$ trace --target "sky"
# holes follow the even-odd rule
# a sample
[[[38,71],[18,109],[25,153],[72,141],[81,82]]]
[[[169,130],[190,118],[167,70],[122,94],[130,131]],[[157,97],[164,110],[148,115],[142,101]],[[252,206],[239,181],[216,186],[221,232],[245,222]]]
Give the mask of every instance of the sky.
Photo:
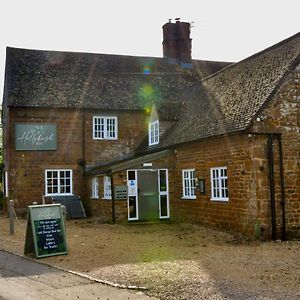
[[[196,59],[236,62],[272,45],[300,31],[300,0],[164,0],[27,0],[5,0],[0,2],[0,94],[3,95],[2,89],[4,84],[5,54],[7,46],[20,48],[67,51],[162,57],[162,26],[170,19],[180,17],[181,21],[192,22],[191,34],[192,42],[192,57]]]

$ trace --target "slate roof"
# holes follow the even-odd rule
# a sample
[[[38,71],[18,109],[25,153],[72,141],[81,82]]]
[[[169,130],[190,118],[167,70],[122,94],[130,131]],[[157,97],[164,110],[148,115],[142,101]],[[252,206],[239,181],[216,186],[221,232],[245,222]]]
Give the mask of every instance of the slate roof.
[[[191,87],[184,89],[178,97],[185,106],[180,119],[169,132],[168,131],[160,142],[159,149],[173,145],[188,142],[208,137],[215,136],[237,132],[245,130],[259,111],[269,102],[284,78],[294,66],[300,62],[300,33],[297,34],[273,46],[242,61],[232,65],[204,79],[200,82]]]
[[[164,98],[169,94],[191,85],[200,79],[228,65],[230,63],[202,61],[194,61],[195,66],[194,70],[186,70],[166,59],[160,58],[83,53],[30,50],[14,48],[7,48],[6,65],[5,95],[4,102],[11,106],[52,107],[129,110],[138,110],[148,108],[154,103],[159,107]],[[165,111],[166,118],[170,117],[174,118],[174,112]]]

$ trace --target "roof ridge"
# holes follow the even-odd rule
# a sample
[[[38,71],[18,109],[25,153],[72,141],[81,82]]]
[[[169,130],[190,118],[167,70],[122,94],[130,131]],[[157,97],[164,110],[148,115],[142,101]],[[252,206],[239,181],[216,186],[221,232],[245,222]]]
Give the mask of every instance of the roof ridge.
[[[83,51],[59,50],[40,49],[30,48],[16,47],[10,46],[6,46],[6,51],[9,51],[9,49],[16,50],[30,51],[39,52],[48,52],[60,54],[66,53],[67,54],[81,54],[86,55],[107,56],[113,56],[123,58],[121,57],[134,58],[140,59],[138,58],[151,59],[156,59],[164,61],[164,60],[167,61],[168,59],[164,57],[156,56],[135,55],[131,55],[110,53],[87,52]],[[235,62],[220,61],[218,60],[196,59],[192,59],[192,62],[214,63],[229,63],[231,64]]]
[[[300,32],[297,33],[277,43],[251,55],[235,63],[233,63],[226,67],[206,77],[200,80],[202,81],[202,82],[210,79],[225,71],[230,68],[232,68],[239,64],[247,61],[257,57],[269,51],[282,46],[283,45],[289,42],[295,38],[300,37]]]

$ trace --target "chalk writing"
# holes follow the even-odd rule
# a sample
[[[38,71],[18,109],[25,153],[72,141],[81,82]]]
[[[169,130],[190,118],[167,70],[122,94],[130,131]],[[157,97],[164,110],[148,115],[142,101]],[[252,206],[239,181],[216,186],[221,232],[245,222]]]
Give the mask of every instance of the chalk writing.
[[[42,254],[46,253],[48,254],[60,251],[65,251],[65,247],[63,238],[63,234],[60,219],[51,219],[47,220],[38,220],[34,221],[35,225],[35,230],[37,242],[38,252]]]

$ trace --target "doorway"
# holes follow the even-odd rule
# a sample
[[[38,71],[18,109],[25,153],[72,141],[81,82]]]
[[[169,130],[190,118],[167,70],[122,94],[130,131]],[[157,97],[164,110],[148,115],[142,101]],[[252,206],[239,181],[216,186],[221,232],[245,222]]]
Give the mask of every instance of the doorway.
[[[138,171],[138,204],[139,220],[144,220],[146,221],[159,219],[159,209],[158,194],[159,196],[158,187],[158,172],[159,171],[155,170],[145,171]]]
[[[148,221],[169,218],[169,203],[168,180],[168,169],[144,169],[142,170],[128,170],[127,173],[128,195],[128,220],[139,220]]]

